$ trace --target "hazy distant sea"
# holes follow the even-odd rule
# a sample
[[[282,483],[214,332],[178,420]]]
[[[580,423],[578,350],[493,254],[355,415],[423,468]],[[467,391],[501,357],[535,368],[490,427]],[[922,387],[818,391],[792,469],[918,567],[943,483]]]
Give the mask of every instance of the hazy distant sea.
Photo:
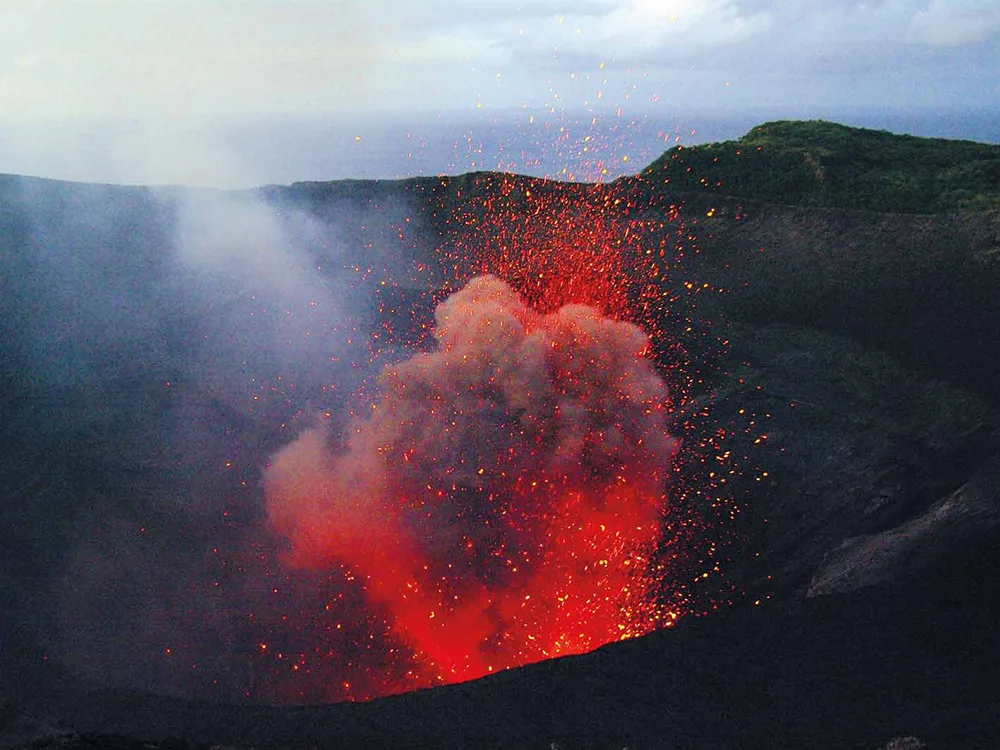
[[[299,117],[202,122],[82,121],[17,125],[0,123],[0,173],[14,173],[95,182],[245,187],[313,180],[399,178],[421,175],[456,174],[478,170],[500,170],[572,180],[606,180],[636,172],[674,144],[691,145],[737,138],[759,123],[779,119],[821,119],[915,135],[1000,143],[1000,110],[955,111],[856,111],[770,112],[627,116],[517,112],[359,119]]]

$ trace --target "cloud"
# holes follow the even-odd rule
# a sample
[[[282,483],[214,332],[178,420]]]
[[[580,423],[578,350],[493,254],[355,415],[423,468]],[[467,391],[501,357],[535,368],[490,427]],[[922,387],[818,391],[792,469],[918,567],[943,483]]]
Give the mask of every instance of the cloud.
[[[990,0],[933,0],[928,6],[917,11],[910,19],[909,30],[914,40],[937,46],[948,47],[981,43],[996,35],[1000,30],[1000,6]]]
[[[107,117],[150,119],[283,116],[309,113],[319,116],[539,108],[616,111],[621,104],[637,113],[655,100],[673,109],[745,107],[761,103],[790,110],[809,100],[833,110],[856,105],[860,89],[866,104],[924,103],[957,106],[971,98],[991,98],[995,80],[1000,13],[986,0],[954,1],[884,0],[808,3],[801,0],[612,0],[524,2],[417,0],[411,3],[307,0],[198,3],[187,0],[133,3],[51,1],[43,3],[8,3],[0,12],[0,119]]]
[[[766,31],[770,25],[769,13],[763,12],[743,12],[738,5],[725,0],[657,2],[653,0],[629,0],[628,2],[608,4],[606,11],[599,15],[579,16],[572,12],[556,19],[557,30],[552,41],[554,46],[571,53],[587,53],[602,59],[610,57],[639,62],[649,54],[658,59],[667,54],[677,56],[701,51],[717,46],[744,42]]]
[[[122,116],[236,114],[300,109],[309,101],[329,104],[363,101],[374,61],[389,56],[398,14],[382,14],[376,27],[370,7],[362,3],[288,2],[221,2],[209,4],[170,0],[162,2],[122,3],[50,2],[5,9],[8,25],[0,35],[9,64],[0,72],[0,98],[19,105],[21,116]]]

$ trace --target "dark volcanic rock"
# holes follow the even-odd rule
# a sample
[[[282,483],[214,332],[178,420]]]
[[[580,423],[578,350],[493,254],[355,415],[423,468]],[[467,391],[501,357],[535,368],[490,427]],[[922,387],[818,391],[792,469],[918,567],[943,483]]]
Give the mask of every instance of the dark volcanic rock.
[[[38,747],[58,747],[70,742],[75,734],[71,731],[27,715],[20,711],[18,707],[0,697],[0,750],[13,750],[17,748]]]
[[[882,532],[845,539],[840,546],[828,553],[810,582],[807,595],[812,596],[848,591],[906,575],[918,574],[925,568],[938,562],[947,551],[981,535],[988,534],[1000,525],[1000,456],[995,455],[961,487],[936,503],[918,517]]]
[[[925,216],[771,205],[754,200],[689,195],[676,197],[684,204],[689,230],[697,237],[702,251],[692,260],[692,275],[733,292],[698,302],[709,316],[720,315],[753,325],[784,323],[840,334],[896,356],[910,368],[974,390],[1000,404],[1000,384],[994,364],[1000,357],[1000,298],[994,292],[1000,282],[1000,210]]]
[[[984,521],[995,516],[998,481],[992,467],[1000,447],[994,412],[987,402],[971,393],[903,367],[890,356],[840,337],[807,329],[778,326],[749,327],[733,325],[729,330],[732,345],[729,384],[720,386],[715,409],[720,422],[739,425],[739,409],[755,414],[756,428],[735,432],[729,448],[746,452],[768,475],[747,491],[747,537],[758,556],[742,555],[729,572],[748,589],[780,594],[801,593],[831,552],[858,535],[879,534],[924,517],[942,506],[953,509],[947,524],[927,523],[923,541],[947,549],[965,532],[989,531]]]

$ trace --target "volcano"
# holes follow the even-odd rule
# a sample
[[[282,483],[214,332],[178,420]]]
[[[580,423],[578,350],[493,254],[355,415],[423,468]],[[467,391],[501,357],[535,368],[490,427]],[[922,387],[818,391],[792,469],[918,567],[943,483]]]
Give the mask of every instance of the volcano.
[[[393,182],[312,183],[233,193],[81,185],[10,176],[0,179],[3,481],[0,736],[7,746],[435,746],[530,747],[879,746],[984,747],[1000,741],[995,620],[1000,539],[1000,430],[995,416],[1000,226],[989,169],[998,147],[905,139],[827,124],[767,123],[736,142],[672,151],[635,177],[592,187],[488,173]],[[949,171],[986,178],[878,199],[869,190],[885,171],[931,169],[912,156],[925,147],[950,153]]]

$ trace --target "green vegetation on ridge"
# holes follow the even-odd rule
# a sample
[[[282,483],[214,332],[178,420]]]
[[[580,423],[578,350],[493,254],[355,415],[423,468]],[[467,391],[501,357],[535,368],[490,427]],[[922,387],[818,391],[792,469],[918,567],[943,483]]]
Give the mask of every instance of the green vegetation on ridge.
[[[1000,146],[965,141],[897,135],[886,131],[850,127],[824,121],[780,121],[759,125],[737,140],[668,150],[641,173],[640,179],[680,191],[706,191],[788,204],[908,213],[938,213],[959,210],[977,210],[1000,207]]]

